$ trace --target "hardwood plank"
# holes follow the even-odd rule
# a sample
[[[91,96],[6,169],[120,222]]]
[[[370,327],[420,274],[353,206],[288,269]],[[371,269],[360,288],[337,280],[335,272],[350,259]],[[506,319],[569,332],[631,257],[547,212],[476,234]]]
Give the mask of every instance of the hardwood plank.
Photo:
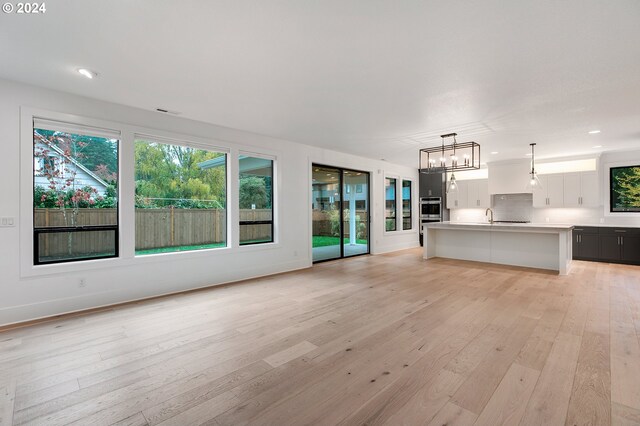
[[[540,372],[514,363],[512,364],[489,401],[478,418],[475,424],[491,426],[519,424],[525,410],[526,405],[535,386]]]
[[[584,424],[597,425],[610,425],[611,413],[611,406],[610,351],[609,340],[607,336],[599,333],[585,332],[583,337],[566,421],[566,425],[580,425]]]
[[[476,419],[477,415],[451,402],[449,402],[441,409],[428,425],[429,426],[465,426],[472,425]]]
[[[307,341],[303,341],[291,347],[265,358],[265,362],[266,362],[273,367],[277,367],[288,362],[292,360],[308,353],[317,348],[317,346]]]
[[[640,424],[640,410],[634,409],[630,407],[617,403],[613,402],[612,407],[611,424],[615,426],[636,426]]]
[[[148,422],[142,414],[139,412],[133,415],[115,423],[111,424],[111,426],[148,426]]]
[[[537,320],[526,317],[520,317],[507,335],[505,336],[492,347],[470,376],[452,398],[452,402],[474,413],[480,414],[498,386],[504,375],[537,325]]]
[[[560,332],[557,337],[528,404],[521,425],[543,424],[547,425],[564,424],[566,418],[580,347],[581,338],[573,334]]]
[[[73,379],[69,381],[43,389],[28,393],[18,392],[16,396],[15,409],[20,410],[54,399],[75,391],[79,390],[79,385],[77,380]]]
[[[16,383],[15,379],[10,380],[0,383],[0,426],[11,426],[13,423],[14,408],[16,388]]]

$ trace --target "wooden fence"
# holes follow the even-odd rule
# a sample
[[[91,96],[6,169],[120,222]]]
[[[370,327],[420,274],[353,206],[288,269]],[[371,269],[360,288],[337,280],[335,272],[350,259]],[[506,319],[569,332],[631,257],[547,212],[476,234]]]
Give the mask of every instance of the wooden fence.
[[[135,222],[135,232],[136,250],[210,244],[224,242],[226,235],[226,210],[218,209],[181,209],[165,208],[163,209],[136,209]],[[112,233],[98,232],[73,234],[71,243],[67,234],[41,234],[40,253],[41,257],[60,256],[70,251],[74,253],[98,253],[107,252],[113,249]],[[117,223],[117,211],[113,209],[80,209],[76,217],[76,225],[112,225]],[[35,209],[34,219],[36,227],[67,226],[63,212],[58,209]],[[240,227],[240,241],[271,239],[271,225],[246,225]],[[240,214],[240,221],[271,220],[272,210],[259,210],[241,209]],[[70,210],[67,214],[70,225]]]

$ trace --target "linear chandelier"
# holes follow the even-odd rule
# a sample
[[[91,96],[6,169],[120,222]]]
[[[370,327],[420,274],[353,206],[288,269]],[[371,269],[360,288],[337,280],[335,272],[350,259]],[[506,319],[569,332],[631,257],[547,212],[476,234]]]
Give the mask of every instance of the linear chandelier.
[[[422,172],[437,171],[459,171],[476,169],[480,169],[480,145],[474,141],[469,142],[457,143],[456,139],[457,133],[441,134],[442,142],[441,146],[426,148],[420,150],[420,168]],[[445,138],[453,138],[453,144],[445,145]]]

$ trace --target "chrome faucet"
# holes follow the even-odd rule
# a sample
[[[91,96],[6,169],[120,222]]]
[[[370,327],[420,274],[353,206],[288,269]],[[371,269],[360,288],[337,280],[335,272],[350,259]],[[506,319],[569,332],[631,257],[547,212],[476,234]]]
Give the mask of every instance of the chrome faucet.
[[[485,212],[485,216],[486,216],[490,213],[489,219],[489,223],[492,224],[494,223],[493,216],[493,210],[491,208],[487,208]]]

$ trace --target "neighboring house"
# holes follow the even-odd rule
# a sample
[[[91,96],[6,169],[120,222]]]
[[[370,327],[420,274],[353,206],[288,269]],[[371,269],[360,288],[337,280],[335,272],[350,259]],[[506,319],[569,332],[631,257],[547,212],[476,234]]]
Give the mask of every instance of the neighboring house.
[[[49,154],[45,157],[34,157],[34,187],[40,186],[46,189],[50,186],[50,182],[43,172],[47,163],[52,168],[60,170],[62,176],[55,178],[56,187],[61,188],[69,177],[73,177],[74,183],[74,187],[77,189],[89,186],[96,189],[98,195],[105,196],[108,183],[103,180],[73,158],[69,158],[63,169],[59,168],[65,153],[58,147],[49,143],[44,137],[37,135],[34,145],[35,152],[47,150]]]
[[[315,210],[328,210],[332,207],[339,208],[340,195],[337,191],[338,185],[333,183],[312,183],[312,208]],[[351,184],[345,185],[346,194],[343,194],[343,202],[346,209],[353,196],[355,200],[355,205],[357,210],[365,210],[369,207],[367,206],[368,192],[367,185],[361,184]]]

